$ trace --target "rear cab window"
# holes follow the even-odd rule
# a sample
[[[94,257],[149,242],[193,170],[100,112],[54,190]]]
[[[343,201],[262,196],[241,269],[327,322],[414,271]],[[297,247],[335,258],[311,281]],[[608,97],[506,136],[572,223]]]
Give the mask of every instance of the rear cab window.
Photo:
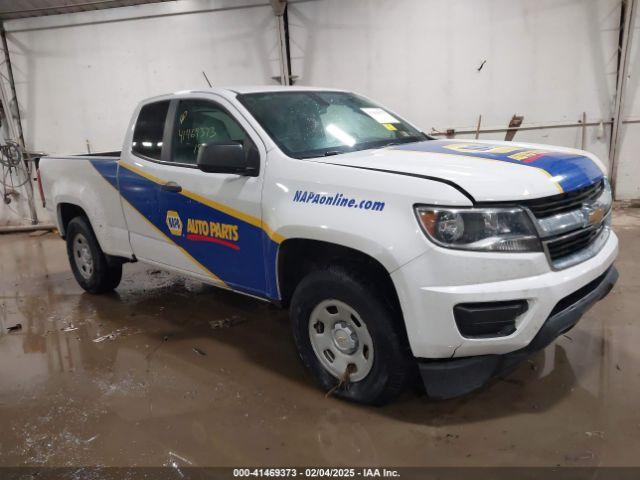
[[[134,131],[132,145],[132,152],[141,156],[157,160],[161,160],[162,156],[164,130],[170,103],[168,100],[147,104],[142,107],[138,116]]]

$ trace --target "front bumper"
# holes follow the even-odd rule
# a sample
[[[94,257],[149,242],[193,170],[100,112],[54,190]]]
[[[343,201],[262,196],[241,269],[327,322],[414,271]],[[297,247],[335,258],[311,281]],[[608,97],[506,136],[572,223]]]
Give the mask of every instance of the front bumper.
[[[560,300],[575,292],[603,274],[613,263],[618,253],[618,239],[612,231],[605,244],[595,256],[572,267],[557,271],[552,271],[544,253],[529,253],[517,254],[455,251],[433,246],[426,252],[391,274],[399,297],[410,347],[414,357],[422,359],[445,359],[493,354],[498,355],[520,350],[531,343]],[[485,338],[469,338],[462,335],[457,326],[454,316],[455,305],[480,302],[505,302],[525,299],[529,308],[515,320],[515,331],[505,336]]]
[[[589,308],[608,294],[618,279],[618,271],[612,266],[594,280],[569,296],[557,305],[560,309],[554,309],[531,342],[525,347],[512,352],[500,355],[480,355],[471,357],[442,360],[419,361],[418,365],[427,393],[431,398],[442,399],[450,398],[468,393],[482,386],[493,377],[506,373],[511,370],[532,354],[548,346],[554,339],[572,328]]]

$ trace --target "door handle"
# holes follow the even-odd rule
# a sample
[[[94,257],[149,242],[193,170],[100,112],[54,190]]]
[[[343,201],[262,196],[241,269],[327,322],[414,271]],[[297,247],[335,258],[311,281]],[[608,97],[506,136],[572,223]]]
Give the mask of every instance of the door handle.
[[[161,186],[162,190],[176,193],[180,193],[182,191],[182,187],[177,183],[173,181],[169,181]]]

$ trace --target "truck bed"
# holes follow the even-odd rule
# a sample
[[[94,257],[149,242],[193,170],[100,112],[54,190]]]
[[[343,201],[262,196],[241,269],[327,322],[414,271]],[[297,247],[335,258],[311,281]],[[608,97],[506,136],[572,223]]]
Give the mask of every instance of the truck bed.
[[[68,216],[65,212],[68,204],[73,205],[75,209],[80,208],[88,218],[97,219],[92,225],[96,237],[103,251],[108,254],[130,258],[132,254],[128,238],[128,233],[123,213],[117,182],[117,171],[120,152],[102,152],[89,154],[50,156],[40,157],[39,170],[47,208],[58,225],[60,231],[64,236],[64,219]]]
[[[121,155],[121,151],[113,151],[109,152],[101,152],[95,153],[79,154],[75,154],[71,156],[86,157],[114,157],[119,158]]]

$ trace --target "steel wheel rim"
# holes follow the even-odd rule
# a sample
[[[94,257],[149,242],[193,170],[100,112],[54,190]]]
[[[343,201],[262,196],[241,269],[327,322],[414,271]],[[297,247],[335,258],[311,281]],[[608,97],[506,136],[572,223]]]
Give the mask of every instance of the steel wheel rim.
[[[77,269],[83,278],[88,279],[92,276],[94,267],[93,264],[93,257],[86,237],[82,234],[77,234],[74,239],[73,244],[73,256]]]
[[[354,383],[365,378],[372,368],[374,360],[374,345],[365,323],[354,309],[345,303],[335,299],[329,299],[321,302],[314,308],[309,318],[309,323],[308,327],[310,342],[316,357],[327,371],[337,378],[342,380],[348,368],[350,372],[348,379]]]

